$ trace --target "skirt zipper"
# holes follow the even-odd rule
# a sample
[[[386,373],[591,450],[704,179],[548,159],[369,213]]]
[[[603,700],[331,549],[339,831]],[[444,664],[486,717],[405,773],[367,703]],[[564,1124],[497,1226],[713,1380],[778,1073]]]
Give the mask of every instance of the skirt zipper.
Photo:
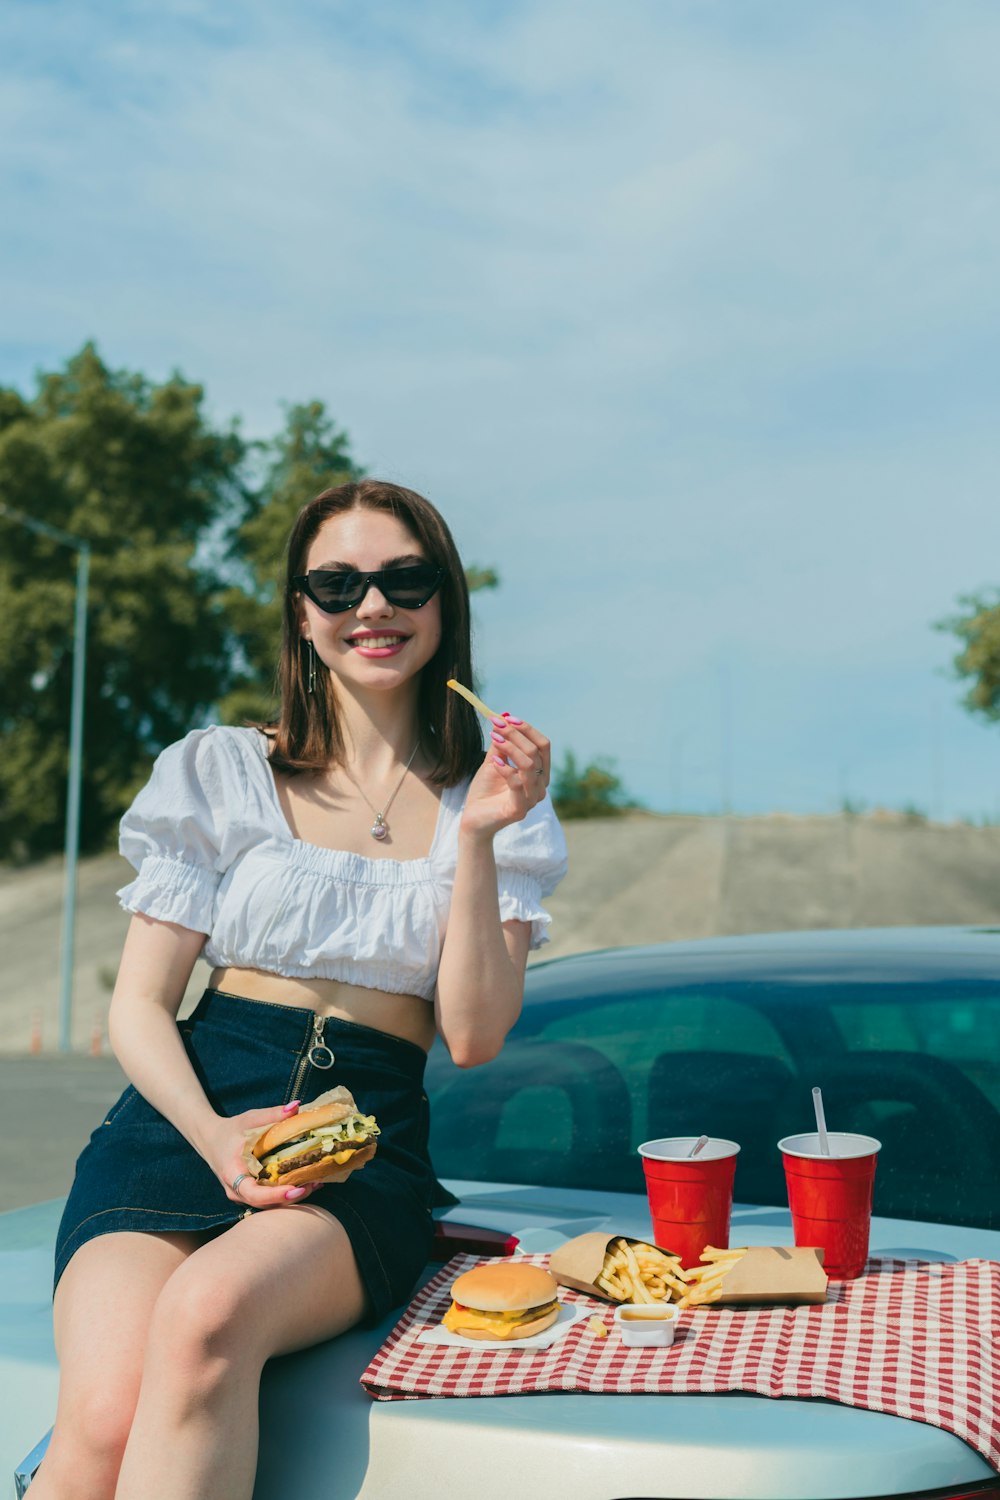
[[[291,1093],[293,1099],[297,1098],[308,1067],[312,1066],[322,1070],[327,1070],[333,1067],[335,1062],[335,1054],[324,1042],[324,1032],[325,1018],[314,1012],[313,1019],[313,1035],[308,1047],[300,1062],[295,1076]]]

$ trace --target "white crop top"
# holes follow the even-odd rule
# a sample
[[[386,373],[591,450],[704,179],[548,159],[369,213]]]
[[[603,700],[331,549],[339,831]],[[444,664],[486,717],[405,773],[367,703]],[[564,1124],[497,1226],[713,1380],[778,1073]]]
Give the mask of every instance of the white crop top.
[[[207,934],[202,956],[213,967],[250,967],[286,976],[328,978],[390,992],[433,998],[456,868],[459,821],[469,782],[443,790],[434,838],[428,856],[407,861],[369,857],[307,843],[294,837],[279,803],[265,736],[255,729],[216,727],[194,731],[161,753],[147,783],[121,821],[119,850],[137,870],[137,878],[117,893],[123,908]],[[519,822],[502,829],[494,838],[501,920],[530,921],[532,948],[546,942],[549,917],[540,904],[565,874],[567,847],[548,797]]]

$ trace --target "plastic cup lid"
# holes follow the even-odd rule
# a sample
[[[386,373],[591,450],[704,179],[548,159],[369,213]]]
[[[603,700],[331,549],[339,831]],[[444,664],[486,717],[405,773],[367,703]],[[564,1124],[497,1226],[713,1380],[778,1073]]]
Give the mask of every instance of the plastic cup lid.
[[[877,1154],[881,1148],[881,1142],[871,1136],[853,1133],[828,1131],[830,1153],[822,1153],[818,1132],[810,1132],[784,1137],[778,1143],[778,1148],[783,1154],[809,1159],[826,1160],[859,1158]]]
[[[639,1154],[652,1160],[701,1162],[727,1158],[738,1154],[741,1148],[738,1143],[726,1139],[710,1137],[707,1143],[697,1156],[692,1159],[690,1152],[700,1137],[693,1135],[685,1137],[660,1138],[642,1143],[637,1147]]]

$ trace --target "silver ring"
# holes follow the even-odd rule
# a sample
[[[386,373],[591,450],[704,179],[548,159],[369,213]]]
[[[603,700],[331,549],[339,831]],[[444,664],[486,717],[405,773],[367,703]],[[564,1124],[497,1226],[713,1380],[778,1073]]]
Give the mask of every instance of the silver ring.
[[[240,1191],[240,1185],[250,1174],[246,1172],[240,1172],[233,1181],[231,1185],[232,1190],[237,1196],[246,1201]]]

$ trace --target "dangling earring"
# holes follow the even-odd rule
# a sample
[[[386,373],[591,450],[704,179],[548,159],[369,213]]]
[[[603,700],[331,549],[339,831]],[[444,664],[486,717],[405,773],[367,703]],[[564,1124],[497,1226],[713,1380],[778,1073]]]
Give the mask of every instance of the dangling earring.
[[[311,695],[314,691],[316,673],[315,658],[315,652],[312,640],[308,639],[308,644],[307,683],[307,693]]]

